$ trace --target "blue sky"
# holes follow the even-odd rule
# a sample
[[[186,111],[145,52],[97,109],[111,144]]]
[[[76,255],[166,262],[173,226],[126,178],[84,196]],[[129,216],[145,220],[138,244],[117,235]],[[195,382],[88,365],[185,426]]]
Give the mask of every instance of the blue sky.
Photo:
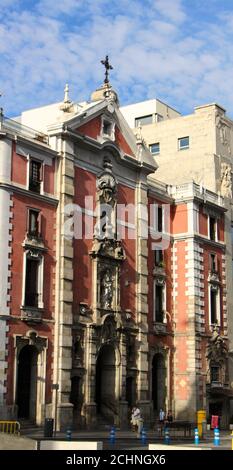
[[[107,53],[114,68],[111,74],[111,83],[117,91],[122,105],[157,97],[185,114],[192,112],[194,106],[216,101],[226,108],[229,115],[233,117],[233,1],[229,0],[55,0],[1,0],[0,21],[0,91],[3,95],[0,102],[7,116],[18,115],[22,110],[62,100],[65,82],[69,82],[71,98],[75,101],[81,101],[89,99],[91,92],[101,84],[104,78],[104,71],[100,61]]]

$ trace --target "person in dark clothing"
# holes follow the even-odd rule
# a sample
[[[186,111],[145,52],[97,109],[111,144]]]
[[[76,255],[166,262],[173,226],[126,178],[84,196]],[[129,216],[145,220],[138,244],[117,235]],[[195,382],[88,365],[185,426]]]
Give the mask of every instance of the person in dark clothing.
[[[165,420],[169,423],[173,421],[173,418],[171,410],[169,410],[167,414],[167,419]]]

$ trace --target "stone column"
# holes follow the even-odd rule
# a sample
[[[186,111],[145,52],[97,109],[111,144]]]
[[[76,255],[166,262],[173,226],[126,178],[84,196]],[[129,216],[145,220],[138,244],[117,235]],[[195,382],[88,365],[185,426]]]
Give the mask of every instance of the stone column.
[[[203,400],[202,394],[201,355],[200,333],[203,332],[204,305],[203,258],[203,250],[193,238],[187,240],[175,241],[173,251],[173,261],[176,267],[175,273],[175,286],[174,317],[176,324],[174,343],[175,348],[174,375],[175,416],[179,419],[184,419],[195,421],[197,408]],[[184,269],[182,268],[184,259],[185,259]]]
[[[57,142],[61,152],[60,162],[58,162],[57,175],[57,194],[59,198],[59,204],[57,212],[56,249],[57,257],[56,280],[56,298],[55,321],[55,337],[54,360],[54,383],[59,384],[58,398],[57,419],[58,429],[63,429],[72,424],[73,405],[70,403],[71,381],[72,355],[72,334],[73,314],[72,310],[73,294],[73,238],[67,239],[65,232],[65,224],[67,217],[66,206],[73,203],[74,191],[74,164],[73,145],[70,143],[62,140]],[[53,400],[55,403],[55,394]]]
[[[96,336],[96,330],[94,324],[90,325],[87,325],[86,332],[86,337],[84,342],[85,346],[85,365],[86,373],[84,383],[84,412],[86,423],[87,428],[92,428],[96,423],[96,405],[95,398],[96,376],[96,363],[97,359]]]
[[[137,229],[136,236],[136,270],[137,274],[136,291],[136,321],[139,331],[137,338],[137,366],[138,370],[137,385],[137,398],[138,404],[141,409],[145,422],[149,422],[150,414],[150,404],[148,394],[148,323],[147,319],[148,315],[148,270],[147,266],[148,248],[148,203],[146,181],[143,182],[143,174],[141,180],[137,185],[135,203],[137,210],[136,218],[137,216],[136,225]]]
[[[116,371],[119,367],[119,385],[118,389],[119,393],[119,396],[116,396],[118,402],[119,399],[119,423],[121,427],[127,427],[128,423],[128,403],[126,400],[126,365],[127,367],[126,360],[126,339],[125,334],[122,330],[120,337],[119,347],[120,355],[120,363],[119,365],[116,361]]]
[[[233,265],[232,261],[233,257],[232,229],[233,220],[233,216],[232,199],[226,198],[226,196],[224,201],[227,211],[225,214],[225,231],[225,237],[226,251],[222,258],[222,280],[223,306],[222,304],[223,312],[223,330],[224,336],[228,338],[229,342],[229,354],[228,359],[229,377],[229,381],[231,393],[233,392],[233,314],[232,316],[233,306],[232,292],[233,282]],[[233,414],[233,399],[229,399],[229,409],[230,407],[229,414],[230,418]]]
[[[9,231],[12,227],[11,221],[12,213],[12,203],[10,191],[4,187],[4,183],[10,184],[11,180],[11,168],[12,146],[11,141],[5,138],[5,134],[3,132],[0,136],[0,182],[2,186],[0,189],[0,218],[1,222],[0,239],[0,419],[11,419],[16,416],[11,414],[13,408],[9,407],[7,409],[5,397],[7,392],[6,386],[7,372],[7,345],[8,341],[7,337],[7,333],[9,329],[8,320],[10,313],[10,308],[8,304],[10,300],[10,295],[7,293],[11,286],[10,280],[11,276],[11,252],[12,248],[10,245],[12,240],[12,236]]]

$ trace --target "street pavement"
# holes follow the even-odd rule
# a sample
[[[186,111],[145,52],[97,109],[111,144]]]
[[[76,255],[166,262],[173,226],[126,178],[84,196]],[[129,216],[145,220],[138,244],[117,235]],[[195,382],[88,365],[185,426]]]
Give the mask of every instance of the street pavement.
[[[148,449],[148,443],[164,444],[164,440],[155,435],[155,432],[149,431],[146,436],[146,445],[142,442],[141,438],[137,438],[136,434],[130,430],[126,431],[116,430],[115,438],[115,444],[111,444],[109,430],[99,431],[88,431],[72,432],[71,439],[81,441],[102,441],[104,449],[138,450]],[[36,441],[44,438],[43,428],[28,427],[21,430],[21,437],[7,435],[0,432],[0,450],[30,450],[35,449]],[[220,431],[220,446],[218,447],[214,446],[213,439],[213,430],[207,434],[207,436],[205,440],[200,439],[199,447],[215,450],[231,450],[232,441],[231,436],[231,431]],[[170,444],[175,445],[179,445],[196,448],[193,438],[175,438],[170,440]],[[66,433],[62,432],[58,432],[55,439],[66,440]]]

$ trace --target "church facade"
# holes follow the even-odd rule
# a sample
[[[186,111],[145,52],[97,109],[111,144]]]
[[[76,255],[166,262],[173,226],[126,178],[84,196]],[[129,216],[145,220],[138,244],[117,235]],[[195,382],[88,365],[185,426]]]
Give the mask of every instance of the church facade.
[[[228,425],[229,408],[228,343],[225,261],[225,213],[224,200],[219,194],[206,190],[194,182],[180,185],[162,183],[154,179],[158,165],[146,145],[139,129],[135,136],[119,109],[118,98],[107,79],[103,86],[94,92],[89,103],[71,103],[66,89],[64,102],[22,113],[20,123],[1,117],[0,138],[0,206],[2,225],[0,243],[1,282],[0,319],[0,418],[30,419],[40,426],[46,417],[54,417],[60,430],[68,426],[94,428],[101,422],[114,423],[119,426],[128,426],[130,410],[135,403],[139,405],[146,423],[153,424],[160,408],[171,409],[177,419],[196,420],[196,411],[202,409],[211,410],[212,396],[210,390],[221,393],[223,425]]]

